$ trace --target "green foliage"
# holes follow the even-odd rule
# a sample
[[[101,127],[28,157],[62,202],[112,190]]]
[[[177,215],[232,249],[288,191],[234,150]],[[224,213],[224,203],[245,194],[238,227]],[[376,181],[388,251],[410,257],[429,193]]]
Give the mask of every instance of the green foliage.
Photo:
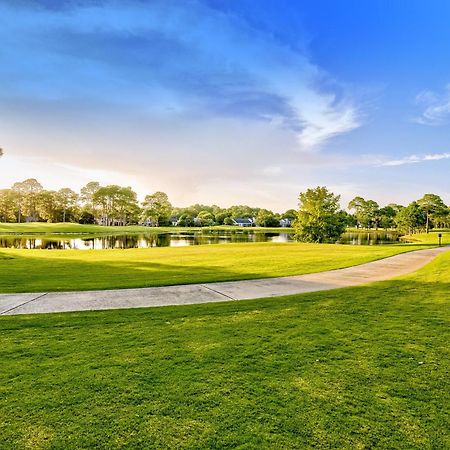
[[[83,210],[80,215],[79,219],[79,223],[82,224],[95,224],[95,217],[93,214],[86,210]]]
[[[318,187],[314,189],[309,189],[299,195],[299,208],[294,225],[297,239],[304,242],[314,242],[319,243],[337,239],[345,230],[346,224],[341,214],[339,214],[340,210],[339,202],[340,196],[336,196],[325,187]]]
[[[422,198],[417,201],[417,203],[422,209],[425,213],[426,217],[426,222],[425,226],[427,234],[429,232],[433,219],[438,219],[449,213],[447,207],[439,196],[435,194],[425,194]]]
[[[380,211],[378,203],[372,200],[366,200],[359,196],[358,196],[351,200],[348,205],[348,208],[355,211],[355,217],[357,222],[357,226],[368,229],[373,227],[377,229],[381,222],[380,215]]]
[[[136,195],[131,188],[114,185],[102,186],[97,182],[91,181],[81,188],[79,195],[68,187],[57,191],[45,190],[37,180],[29,179],[14,184],[12,188],[0,190],[0,221],[7,222],[44,221],[53,223],[71,221],[85,223],[93,216],[96,222],[104,226],[119,226],[138,223],[140,220],[156,226],[164,226],[171,225],[172,219],[181,226],[199,226],[232,225],[232,219],[243,218],[252,218],[263,227],[280,227],[280,219],[296,220],[297,212],[291,208],[281,215],[268,210],[244,205],[235,205],[228,208],[222,208],[216,205],[195,204],[184,208],[173,208],[165,192],[157,192],[145,198],[143,204],[139,205]],[[380,208],[376,201],[355,197],[347,207],[354,212],[351,216],[343,211],[338,214],[339,218],[338,222],[343,222],[348,226],[368,229],[381,227],[386,229],[396,227],[398,222],[405,223],[404,217],[396,221],[396,216],[404,206],[392,204]],[[426,194],[418,203],[426,218],[425,227],[427,231],[433,228],[450,226],[450,209],[444,203],[440,197],[434,194]]]
[[[215,221],[217,225],[221,225],[225,224],[225,220],[228,218],[229,218],[227,211],[223,210],[219,210],[221,211],[217,211],[215,215]],[[231,226],[232,222],[230,218],[230,221],[231,223],[227,223]]]
[[[290,209],[288,210],[282,214],[281,218],[284,219],[288,219],[292,221],[295,220],[297,213],[298,212],[294,209]]]
[[[35,179],[28,179],[22,182],[16,182],[12,187],[12,191],[14,191],[16,195],[16,200],[18,215],[18,222],[20,222],[24,219],[35,221],[38,219],[37,204],[38,200],[38,196],[43,190],[42,185]]]
[[[15,210],[16,200],[16,196],[13,190],[9,189],[2,189],[0,192],[0,221],[5,222],[16,221]]]
[[[251,218],[256,217],[257,213],[258,215],[259,208],[255,208],[244,205],[234,205],[227,209],[227,211],[230,217],[234,219],[239,218]]]
[[[178,224],[179,226],[190,227],[194,226],[194,218],[192,215],[185,213],[180,216],[178,220]]]
[[[406,207],[400,210],[400,212],[396,215],[395,220],[398,230],[405,233],[412,234],[425,230],[427,221],[426,214],[417,202],[413,202]]]
[[[197,216],[194,221],[195,225],[203,227],[206,226],[214,226],[215,224],[214,217],[213,213],[207,210],[201,210]]]
[[[78,212],[78,202],[79,198],[78,194],[69,188],[64,188],[59,190],[56,194],[56,201],[59,208],[62,212],[62,222],[65,223],[67,218],[76,220]]]
[[[257,215],[256,216],[256,224],[257,226],[266,227],[276,227],[280,226],[280,218],[279,216],[274,214],[273,212],[266,209],[260,209]]]
[[[140,211],[137,201],[137,194],[129,187],[123,187],[116,185],[110,185],[105,187],[101,187],[94,193],[92,198],[94,204],[100,207],[101,213],[101,223],[105,225],[111,225],[115,224],[124,225],[138,221],[138,216]]]
[[[96,210],[96,206],[94,202],[94,195],[98,190],[101,187],[99,183],[94,181],[86,184],[85,186],[81,188],[80,193],[80,199],[83,203],[83,210],[91,214],[95,217],[97,212]]]
[[[380,219],[379,224],[382,228],[387,229],[393,228],[395,225],[395,217],[397,213],[393,206],[388,205],[380,209],[379,210],[379,215]]]
[[[150,221],[154,226],[167,225],[171,216],[172,210],[172,206],[170,202],[166,193],[158,191],[151,195],[146,196],[142,205],[142,219],[145,221]]]

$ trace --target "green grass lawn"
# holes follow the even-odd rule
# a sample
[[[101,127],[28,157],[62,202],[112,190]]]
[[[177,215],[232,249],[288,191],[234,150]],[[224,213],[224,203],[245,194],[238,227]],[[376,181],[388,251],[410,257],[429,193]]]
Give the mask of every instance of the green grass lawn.
[[[35,233],[79,233],[77,234],[86,233],[109,233],[143,233],[177,232],[186,231],[229,230],[261,231],[265,232],[288,232],[293,230],[289,228],[276,228],[254,227],[247,228],[235,226],[192,227],[151,227],[135,225],[125,226],[113,226],[87,225],[75,223],[54,223],[33,222],[29,223],[0,223],[0,233],[26,234]]]
[[[135,232],[148,231],[153,229],[152,227],[136,226],[114,227],[110,226],[90,225],[86,225],[75,223],[55,223],[33,222],[28,223],[0,223],[0,233],[93,233],[128,232]]]
[[[360,287],[278,298],[191,306],[27,316],[0,316],[0,449],[289,449],[323,448],[362,449],[450,449],[449,395],[450,333],[450,253],[446,253],[415,274],[403,278]]]
[[[437,245],[439,242],[438,234],[442,235],[441,241],[443,245],[450,245],[450,231],[431,231],[429,234],[423,233],[411,235],[407,235],[402,238],[403,239],[413,243],[424,243],[428,244]]]
[[[0,249],[0,292],[32,292],[122,288],[169,285],[205,282],[249,279],[310,273],[355,265],[415,249],[424,248],[419,245],[353,246],[330,244],[264,243],[195,246],[175,248],[160,248],[117,250],[50,250]]]

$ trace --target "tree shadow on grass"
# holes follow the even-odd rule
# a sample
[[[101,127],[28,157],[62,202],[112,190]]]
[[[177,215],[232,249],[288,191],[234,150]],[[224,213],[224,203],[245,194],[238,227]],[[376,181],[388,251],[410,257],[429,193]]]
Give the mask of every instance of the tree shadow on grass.
[[[59,253],[57,257],[45,258],[46,253],[42,253],[42,257],[31,254],[6,254],[6,260],[2,260],[2,255],[0,251],[0,293],[40,292],[86,290],[95,290],[163,286],[212,282],[267,278],[286,275],[281,271],[277,273],[278,267],[271,265],[241,263],[236,255],[236,264],[224,268],[218,261],[217,265],[208,265],[202,262],[201,255],[192,260],[192,256],[180,254],[180,258],[171,258],[169,263],[150,261],[144,259],[128,260],[121,258],[107,260],[95,259],[100,253],[92,253],[93,258],[79,259],[65,257],[65,253]],[[346,266],[342,261],[336,264]],[[311,261],[312,267],[316,261]]]
[[[186,263],[173,263],[167,264],[160,262],[113,260],[109,261],[81,260],[67,258],[61,259],[56,258],[48,259],[30,256],[9,255],[4,258],[2,272],[0,276],[0,293],[7,293],[85,290],[95,290],[129,288],[199,283],[213,281],[227,281],[271,277],[271,272],[262,267],[252,267],[247,270],[235,271],[219,266],[211,266]]]

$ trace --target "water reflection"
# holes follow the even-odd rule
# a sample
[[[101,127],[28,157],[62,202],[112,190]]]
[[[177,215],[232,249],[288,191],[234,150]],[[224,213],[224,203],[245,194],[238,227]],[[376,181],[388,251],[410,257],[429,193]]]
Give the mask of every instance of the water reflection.
[[[85,237],[68,238],[67,236],[53,236],[37,235],[32,237],[8,236],[0,237],[0,248],[39,249],[51,249],[62,250],[67,249],[90,250],[119,249],[165,247],[171,247],[231,243],[258,242],[277,242],[281,243],[293,241],[293,235],[285,232],[260,232],[248,231],[207,230],[188,232],[128,234],[120,235],[100,235]],[[389,244],[399,241],[399,234],[391,232],[353,232],[351,233],[344,233],[338,241],[339,244],[368,245]]]
[[[221,230],[220,231],[198,232],[158,233],[115,235],[101,235],[86,237],[69,238],[65,237],[47,237],[42,235],[34,237],[0,237],[0,248],[39,249],[69,249],[90,250],[144,248],[159,247],[172,247],[229,243],[256,242],[289,242],[293,240],[293,236],[287,233],[238,232]]]
[[[400,234],[396,232],[371,231],[365,232],[352,232],[344,233],[337,242],[342,244],[361,245],[372,245],[391,244],[399,241]]]

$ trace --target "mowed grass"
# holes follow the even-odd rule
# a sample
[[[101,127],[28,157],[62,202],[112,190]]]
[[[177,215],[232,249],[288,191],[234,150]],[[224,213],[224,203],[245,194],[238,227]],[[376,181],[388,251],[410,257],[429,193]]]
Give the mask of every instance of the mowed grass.
[[[355,265],[424,247],[419,245],[357,246],[348,246],[332,244],[264,243],[195,246],[178,248],[160,248],[117,250],[55,250],[0,249],[0,293],[21,292],[63,291],[97,289],[126,288],[249,279],[311,273]]]
[[[407,241],[413,243],[423,243],[435,245],[439,245],[439,239],[438,235],[441,234],[441,245],[450,245],[450,231],[432,231],[429,233],[423,233],[411,235],[407,235],[401,238]]]
[[[57,233],[75,233],[79,234],[86,233],[92,234],[105,233],[109,234],[116,233],[153,233],[170,232],[193,231],[222,230],[238,230],[272,232],[288,232],[293,230],[290,228],[282,228],[256,227],[246,228],[235,226],[192,227],[151,227],[135,225],[123,226],[112,226],[92,225],[73,223],[57,223],[31,222],[29,223],[0,223],[0,233],[15,234],[46,233],[54,234]]]
[[[450,253],[445,253],[414,275],[367,286],[279,298],[190,306],[45,315],[0,317],[1,342],[0,351],[0,449],[303,449],[307,448],[384,449],[450,449],[449,397],[450,331]]]
[[[113,226],[89,225],[74,223],[56,223],[34,222],[28,223],[0,223],[0,233],[100,233],[123,232],[139,232],[152,230],[152,227],[136,226]]]

